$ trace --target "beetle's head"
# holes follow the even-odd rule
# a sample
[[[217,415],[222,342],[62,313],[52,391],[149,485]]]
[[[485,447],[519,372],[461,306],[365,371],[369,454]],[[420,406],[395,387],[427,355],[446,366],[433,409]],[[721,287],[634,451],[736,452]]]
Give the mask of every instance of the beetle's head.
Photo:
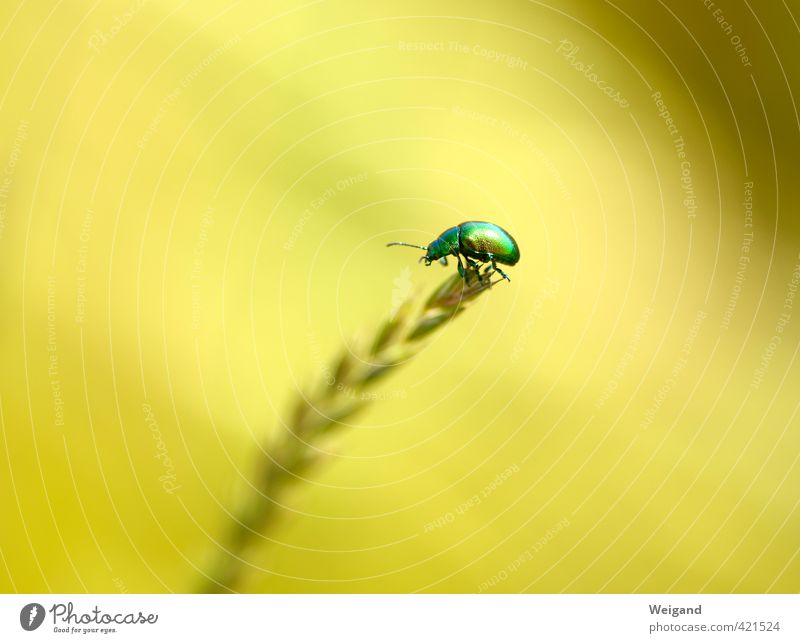
[[[441,250],[442,243],[438,238],[429,244],[426,249],[426,255],[420,258],[420,261],[424,261],[426,266],[429,266],[433,262],[441,259],[446,253]]]

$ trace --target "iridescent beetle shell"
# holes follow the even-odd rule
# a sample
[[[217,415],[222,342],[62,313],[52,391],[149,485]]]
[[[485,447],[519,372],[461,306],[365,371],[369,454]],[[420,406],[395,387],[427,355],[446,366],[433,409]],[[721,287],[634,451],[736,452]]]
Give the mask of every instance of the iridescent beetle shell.
[[[518,244],[508,232],[494,223],[481,221],[468,221],[447,229],[425,247],[397,241],[386,245],[404,245],[425,250],[426,254],[421,259],[428,265],[437,260],[445,264],[447,256],[453,255],[457,258],[459,265],[459,273],[464,275],[464,269],[461,259],[462,255],[471,267],[478,268],[476,261],[490,264],[491,268],[509,281],[509,277],[496,264],[514,265],[520,260],[520,252]]]

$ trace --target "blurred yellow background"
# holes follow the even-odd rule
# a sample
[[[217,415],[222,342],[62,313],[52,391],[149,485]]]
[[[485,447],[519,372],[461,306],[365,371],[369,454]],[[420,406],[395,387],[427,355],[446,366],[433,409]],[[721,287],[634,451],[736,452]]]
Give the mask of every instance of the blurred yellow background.
[[[800,422],[798,407],[800,315],[799,143],[799,4],[738,2],[363,2],[177,3],[130,0],[119,2],[5,2],[0,9],[0,260],[1,264],[0,485],[0,590],[7,592],[187,592],[200,586],[256,466],[263,443],[285,429],[294,393],[323,376],[329,360],[374,329],[407,294],[426,294],[456,268],[417,265],[418,251],[383,246],[394,239],[426,245],[447,227],[468,219],[488,219],[512,232],[523,256],[503,283],[436,335],[412,363],[374,388],[377,399],[328,444],[329,460],[283,496],[277,523],[253,552],[241,592],[800,592]]]

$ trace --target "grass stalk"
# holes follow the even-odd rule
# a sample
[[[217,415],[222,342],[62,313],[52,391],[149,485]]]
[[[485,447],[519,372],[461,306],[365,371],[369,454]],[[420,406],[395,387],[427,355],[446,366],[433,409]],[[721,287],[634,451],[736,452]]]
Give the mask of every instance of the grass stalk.
[[[305,395],[298,394],[289,417],[287,428],[266,448],[267,458],[260,452],[253,484],[260,491],[249,494],[235,513],[236,517],[218,553],[217,558],[199,591],[205,593],[241,592],[249,566],[246,561],[252,548],[263,542],[263,536],[274,526],[278,500],[289,486],[301,480],[322,458],[315,446],[368,402],[362,399],[360,393],[417,354],[425,344],[422,340],[443,327],[463,311],[466,305],[491,287],[494,271],[490,270],[479,278],[476,270],[468,267],[463,278],[457,273],[452,274],[427,298],[418,311],[414,311],[413,299],[409,299],[377,329],[363,355],[356,356],[345,349],[330,370],[334,376]]]

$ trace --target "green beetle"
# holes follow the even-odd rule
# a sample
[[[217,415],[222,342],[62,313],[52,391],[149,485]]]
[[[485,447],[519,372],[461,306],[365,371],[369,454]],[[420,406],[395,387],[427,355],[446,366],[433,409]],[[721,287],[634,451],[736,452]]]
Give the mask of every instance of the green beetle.
[[[425,250],[426,254],[419,259],[429,265],[434,261],[440,261],[443,265],[447,265],[447,256],[453,255],[457,258],[459,274],[465,275],[461,258],[462,254],[469,266],[477,270],[481,267],[475,261],[489,264],[485,271],[492,269],[510,282],[510,278],[498,267],[497,263],[513,266],[519,261],[520,255],[519,247],[513,237],[501,227],[493,223],[480,221],[467,221],[446,230],[427,246],[423,246],[401,242],[391,242],[387,246],[401,245]]]

